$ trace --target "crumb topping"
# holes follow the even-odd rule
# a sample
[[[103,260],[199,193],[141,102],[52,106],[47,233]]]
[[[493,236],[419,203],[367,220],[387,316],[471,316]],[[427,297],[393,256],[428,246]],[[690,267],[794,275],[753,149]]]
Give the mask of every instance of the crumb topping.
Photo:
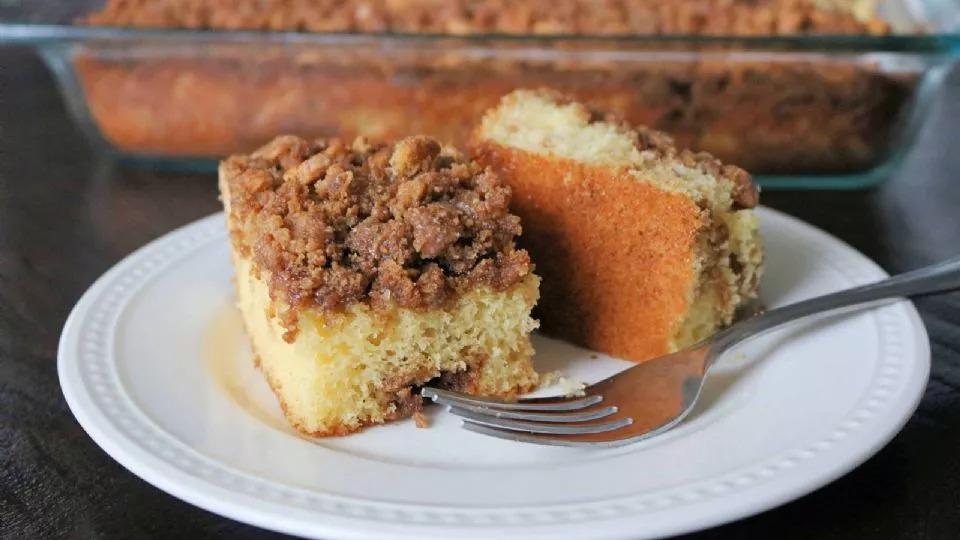
[[[543,96],[548,100],[559,105],[573,108],[573,112],[586,124],[602,123],[610,125],[630,141],[629,146],[639,152],[649,154],[666,163],[678,163],[686,167],[698,170],[713,177],[725,179],[731,183],[733,187],[731,194],[735,207],[739,209],[756,207],[759,203],[759,190],[746,170],[731,164],[725,164],[708,152],[678,149],[673,138],[664,132],[644,126],[634,126],[617,115],[589,108],[567,95],[551,89],[542,88],[535,90],[517,90],[501,99],[505,102],[530,94]],[[498,109],[494,109],[487,115],[496,115]]]
[[[358,302],[368,302],[377,308],[393,304],[412,309],[443,306],[457,294],[481,285],[502,291],[533,272],[528,252],[515,248],[515,238],[521,233],[520,218],[509,213],[510,191],[497,176],[428,136],[407,137],[394,145],[372,144],[362,137],[350,144],[334,139],[307,140],[292,136],[281,136],[249,155],[235,155],[221,163],[221,180],[227,186],[231,233],[235,247],[253,259],[258,269],[270,272],[270,291],[291,306],[312,305],[336,311]]]
[[[632,139],[636,148],[641,151],[652,150],[666,160],[676,160],[687,167],[694,168],[712,176],[730,181],[734,187],[731,195],[737,208],[755,208],[759,203],[759,191],[752,179],[752,175],[745,170],[735,165],[725,164],[708,152],[677,148],[673,138],[666,133],[644,126],[633,126],[615,114],[590,111],[590,122],[602,121],[618,126],[621,132]],[[550,90],[540,90],[560,101],[571,102],[570,98],[565,97],[558,93]]]
[[[752,35],[829,34],[884,34],[890,31],[889,25],[869,14],[859,17],[854,14],[864,12],[862,0],[607,0],[600,2],[592,0],[305,0],[294,2],[283,0],[109,0],[102,10],[83,19],[82,24],[147,27],[266,30],[440,33],[445,34],[578,34],[611,35],[649,34]]]

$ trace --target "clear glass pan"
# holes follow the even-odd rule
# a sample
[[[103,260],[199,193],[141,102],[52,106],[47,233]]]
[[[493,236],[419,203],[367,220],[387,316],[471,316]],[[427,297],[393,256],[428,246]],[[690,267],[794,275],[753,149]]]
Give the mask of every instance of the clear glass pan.
[[[461,37],[422,35],[120,29],[73,26],[69,22],[102,3],[43,0],[0,6],[0,41],[34,45],[54,71],[72,115],[99,144],[122,159],[181,167],[210,166],[218,156],[252,148],[279,133],[351,137],[357,134],[388,138],[423,132],[463,145],[481,113],[503,94],[517,87],[555,87],[644,124],[671,132],[681,145],[706,150],[752,171],[765,187],[850,188],[877,184],[895,168],[927,118],[930,103],[956,58],[960,39],[960,4],[948,1],[884,1],[878,9],[896,31],[890,36],[791,36],[738,38],[718,36],[635,36],[627,37],[490,35]]]

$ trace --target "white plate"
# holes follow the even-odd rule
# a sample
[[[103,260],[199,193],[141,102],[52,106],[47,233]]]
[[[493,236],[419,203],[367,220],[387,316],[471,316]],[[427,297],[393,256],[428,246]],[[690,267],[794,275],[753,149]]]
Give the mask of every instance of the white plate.
[[[311,537],[471,538],[652,537],[692,531],[754,514],[806,494],[856,467],[888,441],[911,415],[924,389],[930,367],[927,335],[911,303],[898,302],[870,311],[792,327],[766,336],[725,357],[712,373],[700,405],[690,419],[666,435],[622,449],[590,450],[523,445],[462,431],[457,420],[431,407],[432,428],[418,430],[411,421],[402,421],[347,437],[312,441],[297,436],[283,421],[277,404],[253,367],[248,347],[232,308],[231,269],[221,214],[177,230],[143,248],[113,268],[92,286],[69,316],[60,343],[58,367],[62,388],[73,413],[93,439],[126,468],[164,491],[210,511],[265,528]],[[770,209],[759,209],[769,262],[762,297],[773,307],[886,276],[883,271],[856,251],[819,230]],[[544,370],[559,367],[574,378],[591,382],[629,365],[544,338],[536,338],[537,361]]]

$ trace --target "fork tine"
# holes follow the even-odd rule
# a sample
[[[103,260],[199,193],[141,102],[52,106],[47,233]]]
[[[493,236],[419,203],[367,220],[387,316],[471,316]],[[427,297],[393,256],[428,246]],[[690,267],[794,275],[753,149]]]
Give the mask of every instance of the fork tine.
[[[601,439],[597,440],[570,438],[570,436],[527,433],[496,428],[464,420],[462,427],[466,430],[480,434],[507,440],[544,445],[587,448],[609,448],[627,445],[633,443],[634,439],[629,438],[606,440]]]
[[[481,424],[493,427],[516,431],[562,435],[578,435],[602,433],[622,428],[632,423],[632,418],[623,418],[610,422],[594,424],[556,424],[532,422],[492,417],[485,414],[478,414],[455,406],[450,408],[450,412],[463,418],[465,422]]]
[[[528,411],[569,411],[583,409],[601,402],[604,398],[599,395],[594,395],[576,399],[562,398],[535,398],[513,402],[509,402],[460,394],[455,392],[428,387],[422,387],[421,396],[446,405],[455,406],[467,405],[505,410]]]
[[[555,423],[582,422],[600,419],[618,412],[618,408],[613,406],[570,412],[531,412],[515,411],[463,404],[450,405],[439,399],[438,403],[449,405],[451,412],[456,414],[455,410],[463,410],[496,418],[503,418],[516,420],[533,421]]]

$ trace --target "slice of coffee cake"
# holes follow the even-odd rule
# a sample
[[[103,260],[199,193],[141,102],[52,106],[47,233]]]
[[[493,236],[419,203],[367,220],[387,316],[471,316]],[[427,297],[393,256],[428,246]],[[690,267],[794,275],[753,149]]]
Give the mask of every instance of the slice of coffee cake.
[[[393,145],[371,144],[361,138],[348,145],[336,140],[307,140],[285,135],[249,155],[232,156],[219,165],[220,187],[230,233],[239,305],[261,369],[278,398],[290,423],[305,435],[339,435],[419,411],[420,401],[415,388],[428,383],[471,394],[510,397],[531,390],[539,379],[532,366],[529,334],[538,324],[529,315],[538,297],[538,280],[526,251],[514,247],[521,220],[508,212],[510,193],[497,176],[428,137],[409,137]]]
[[[757,204],[758,193],[746,171],[723,164],[706,154],[676,149],[668,135],[643,128],[634,128],[611,117],[606,117],[551,91],[520,91],[505,96],[497,107],[487,112],[474,136],[472,149],[478,161],[499,173],[513,190],[512,210],[523,219],[525,233],[519,244],[529,250],[543,279],[543,294],[538,310],[544,332],[596,350],[639,362],[695,343],[731,322],[737,305],[756,296],[762,258],[756,218],[750,209]]]

